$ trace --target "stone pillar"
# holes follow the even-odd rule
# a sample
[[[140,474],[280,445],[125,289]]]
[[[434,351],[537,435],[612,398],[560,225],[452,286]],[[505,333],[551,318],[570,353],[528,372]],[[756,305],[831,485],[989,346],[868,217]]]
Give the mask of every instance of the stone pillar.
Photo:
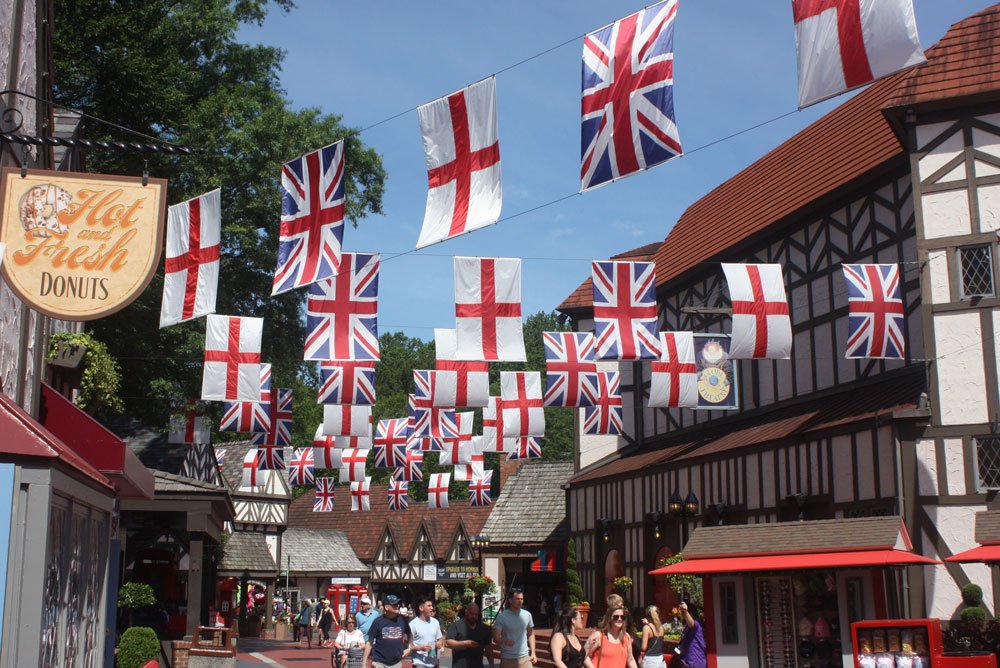
[[[265,629],[269,630],[273,630],[273,602],[275,586],[274,579],[267,579],[265,598]]]
[[[188,552],[189,564],[187,590],[187,623],[186,634],[193,637],[198,626],[202,625],[203,562],[204,558],[204,538],[202,533],[192,533]]]

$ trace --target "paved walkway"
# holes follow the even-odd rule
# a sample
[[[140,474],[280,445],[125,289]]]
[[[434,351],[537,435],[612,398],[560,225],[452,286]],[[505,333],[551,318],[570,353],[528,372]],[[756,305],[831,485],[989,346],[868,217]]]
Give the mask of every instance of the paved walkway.
[[[300,648],[296,642],[267,640],[255,638],[238,638],[236,668],[261,668],[266,665],[275,668],[329,668],[332,649],[317,647],[315,641],[312,649]],[[447,653],[441,657],[441,668],[451,668],[451,657]],[[412,668],[408,660],[403,662],[403,668]]]

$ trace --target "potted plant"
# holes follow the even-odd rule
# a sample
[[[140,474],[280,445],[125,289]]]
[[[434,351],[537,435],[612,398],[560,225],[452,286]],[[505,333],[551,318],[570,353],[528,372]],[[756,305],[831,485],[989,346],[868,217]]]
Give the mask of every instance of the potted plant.
[[[492,578],[486,575],[475,575],[468,578],[466,582],[466,588],[474,593],[476,602],[481,608],[483,596],[488,595],[493,595],[496,591],[496,585]]]
[[[589,603],[583,599],[584,593],[580,583],[580,579],[577,567],[575,541],[571,539],[568,543],[565,566],[566,570],[567,592],[567,604],[575,606],[580,613],[584,627],[586,627],[588,622],[590,607]]]
[[[138,608],[143,608],[155,605],[157,601],[153,589],[149,584],[133,582],[125,582],[119,590],[118,597],[117,606],[126,610],[128,614],[128,626],[133,627],[133,611]]]

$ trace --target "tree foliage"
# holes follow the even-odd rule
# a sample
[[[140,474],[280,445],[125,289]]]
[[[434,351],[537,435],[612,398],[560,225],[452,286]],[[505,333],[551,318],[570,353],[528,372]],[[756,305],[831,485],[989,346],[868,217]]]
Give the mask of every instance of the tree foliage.
[[[280,164],[316,148],[345,138],[346,216],[354,224],[368,215],[381,213],[385,174],[379,155],[360,141],[356,130],[342,126],[340,117],[314,109],[292,109],[277,81],[283,54],[274,48],[237,42],[239,26],[262,21],[270,4],[265,0],[195,0],[179,3],[168,0],[55,0],[54,80],[56,101],[136,131],[204,150],[203,155],[177,156],[93,151],[86,156],[88,171],[140,175],[147,157],[150,176],[168,178],[168,203],[173,204],[221,186],[223,221],[217,313],[265,318],[261,358],[272,365],[273,386],[303,388],[314,371],[302,361],[304,289],[270,297],[276,258],[280,210]],[[200,394],[205,319],[158,329],[163,264],[147,289],[130,307],[92,324],[97,337],[110,343],[124,370],[122,394],[127,415],[165,426],[170,404]],[[88,138],[136,139],[87,120],[80,129]],[[290,11],[291,0],[274,0],[279,10]],[[295,402],[297,408],[309,402],[305,392]]]
[[[87,332],[57,332],[50,337],[48,358],[53,359],[57,356],[62,345],[75,349],[86,346],[86,351],[83,361],[84,368],[78,395],[75,402],[80,407],[95,415],[105,415],[110,412],[119,413],[123,411],[123,402],[119,395],[122,380],[121,369],[117,361],[110,353],[107,346]]]

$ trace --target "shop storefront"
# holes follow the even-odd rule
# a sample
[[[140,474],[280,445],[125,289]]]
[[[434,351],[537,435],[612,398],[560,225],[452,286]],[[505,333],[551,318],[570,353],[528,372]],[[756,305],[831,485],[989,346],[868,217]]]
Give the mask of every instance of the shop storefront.
[[[899,516],[792,522],[735,526],[699,527],[683,550],[686,560],[651,572],[655,574],[682,574],[703,576],[704,628],[710,668],[852,668],[856,664],[850,624],[861,621],[902,617],[905,607],[899,566],[940,563],[912,552],[912,545]]]

